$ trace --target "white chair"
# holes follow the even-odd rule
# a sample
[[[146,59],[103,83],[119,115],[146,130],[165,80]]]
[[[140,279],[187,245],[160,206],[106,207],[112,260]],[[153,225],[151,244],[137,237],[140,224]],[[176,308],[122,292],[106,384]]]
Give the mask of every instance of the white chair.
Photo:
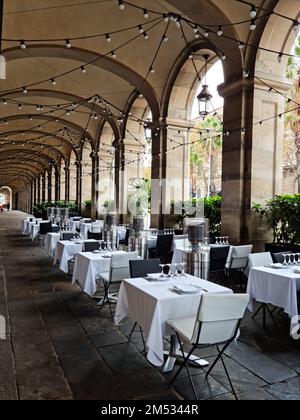
[[[267,265],[269,265],[273,263],[273,259],[272,258],[271,253],[267,252],[265,253],[258,253],[249,255],[249,270],[254,267],[263,267]]]
[[[236,338],[238,334],[240,325],[249,301],[249,295],[211,294],[204,294],[201,299],[197,315],[194,317],[168,321],[168,325],[175,331],[180,347],[184,361],[171,382],[174,382],[184,367],[186,367],[195,398],[198,399],[197,394],[188,364],[190,358],[197,348],[212,346],[216,346],[218,352],[218,356],[210,368],[206,375],[206,379],[215,367],[218,361],[221,360],[232,391],[236,399],[238,399],[227,369],[223,356],[224,353],[228,347]],[[193,346],[188,355],[185,355],[181,339],[183,339]],[[222,344],[222,349],[219,348]]]
[[[90,230],[91,233],[102,233],[103,229],[103,224],[97,222],[93,222]]]
[[[175,235],[174,238],[173,248],[174,250],[179,249],[185,249],[188,244],[188,235]]]
[[[267,265],[273,264],[273,261],[271,253],[267,252],[265,253],[261,253],[251,254],[249,257],[249,273],[251,269],[251,268],[269,266]],[[252,317],[253,321],[255,319],[260,312],[262,312],[263,318],[263,324],[264,330],[266,327],[266,321],[267,313],[269,313],[269,315],[275,326],[278,328],[278,325],[275,318],[274,317],[273,313],[268,304],[264,303],[262,303]]]
[[[236,270],[244,272],[248,266],[249,256],[251,253],[253,249],[253,245],[248,245],[244,246],[235,246],[231,248],[228,257],[226,265],[226,269],[229,270]]]
[[[129,261],[137,260],[140,259],[138,252],[129,252],[127,253],[117,253],[112,255],[110,266],[110,271],[107,273],[100,273],[99,276],[100,280],[103,282],[104,290],[104,296],[102,300],[98,304],[102,309],[105,303],[109,304],[111,315],[112,313],[110,303],[117,300],[117,296],[110,294],[110,288],[112,284],[121,283],[125,279],[130,277],[130,272]]]

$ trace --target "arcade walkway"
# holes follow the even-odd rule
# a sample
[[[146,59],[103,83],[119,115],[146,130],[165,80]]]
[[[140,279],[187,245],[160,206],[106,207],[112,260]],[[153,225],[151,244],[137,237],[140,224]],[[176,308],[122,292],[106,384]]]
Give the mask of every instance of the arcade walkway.
[[[98,400],[113,399],[178,399],[191,397],[186,375],[183,373],[174,390],[168,386],[166,377],[148,363],[140,352],[141,345],[138,334],[131,345],[125,337],[132,324],[125,325],[120,332],[110,320],[101,317],[95,303],[87,297],[76,287],[71,286],[68,278],[52,265],[50,260],[38,246],[20,234],[20,226],[25,214],[18,212],[0,214],[0,315],[4,315],[8,321],[7,340],[0,340],[0,399],[94,399]],[[242,329],[242,342],[230,349],[228,364],[241,399],[300,399],[300,343],[290,342],[286,336],[288,321],[284,315],[280,321],[280,333],[270,327],[268,335],[250,320],[246,319]],[[208,385],[201,370],[193,369],[199,392],[203,399],[231,399],[221,366],[215,372]],[[213,353],[206,350],[202,355],[210,359]]]

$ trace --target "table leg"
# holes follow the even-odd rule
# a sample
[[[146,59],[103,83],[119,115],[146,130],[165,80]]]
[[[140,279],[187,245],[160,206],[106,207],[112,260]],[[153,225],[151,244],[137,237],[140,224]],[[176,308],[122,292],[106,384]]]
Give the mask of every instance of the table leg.
[[[168,357],[163,370],[164,373],[168,373],[174,370],[175,364],[178,359],[183,359],[182,355],[180,351],[180,346],[176,335],[172,335],[171,338],[170,347],[170,351],[165,353]],[[197,367],[201,367],[201,368],[209,366],[209,362],[206,361],[202,359],[200,359],[196,356],[191,356],[189,360],[189,364],[190,364]],[[187,356],[187,354],[184,355]]]

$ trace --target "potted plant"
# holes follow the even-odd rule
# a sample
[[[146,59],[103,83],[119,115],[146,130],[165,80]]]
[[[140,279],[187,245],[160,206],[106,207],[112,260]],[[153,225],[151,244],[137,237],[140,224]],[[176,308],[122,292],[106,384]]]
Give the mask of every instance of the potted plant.
[[[289,251],[294,252],[300,252],[300,227],[299,223],[300,217],[300,194],[294,195],[277,195],[272,199],[266,202],[265,206],[258,204],[253,204],[253,210],[261,219],[266,221],[273,233],[273,244],[265,244],[266,251],[273,253]]]

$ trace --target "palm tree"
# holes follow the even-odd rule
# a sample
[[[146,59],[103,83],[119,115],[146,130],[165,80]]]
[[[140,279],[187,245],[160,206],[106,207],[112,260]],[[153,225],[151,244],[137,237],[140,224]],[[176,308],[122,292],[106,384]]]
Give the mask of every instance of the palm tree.
[[[291,90],[290,94],[292,98],[295,102],[300,103],[300,36],[297,37],[295,44],[295,55],[299,55],[299,60],[293,58],[289,58],[288,66],[287,71],[287,78],[293,81],[293,86]],[[298,192],[300,192],[300,108],[287,114],[286,119],[286,129],[292,131],[294,137],[294,141],[296,148],[297,173],[298,183]],[[287,111],[295,108],[295,104],[291,102],[287,107]]]
[[[215,163],[222,147],[222,125],[220,119],[213,117],[207,117],[204,122],[196,125],[196,127],[199,131],[199,134],[192,136],[192,142],[196,142],[191,146],[190,157],[190,179],[191,177],[193,195],[196,195],[197,191],[199,176],[203,179],[205,190],[208,191],[210,183],[214,183],[214,179],[217,171],[217,166]],[[213,130],[212,134],[208,134],[206,130]]]

